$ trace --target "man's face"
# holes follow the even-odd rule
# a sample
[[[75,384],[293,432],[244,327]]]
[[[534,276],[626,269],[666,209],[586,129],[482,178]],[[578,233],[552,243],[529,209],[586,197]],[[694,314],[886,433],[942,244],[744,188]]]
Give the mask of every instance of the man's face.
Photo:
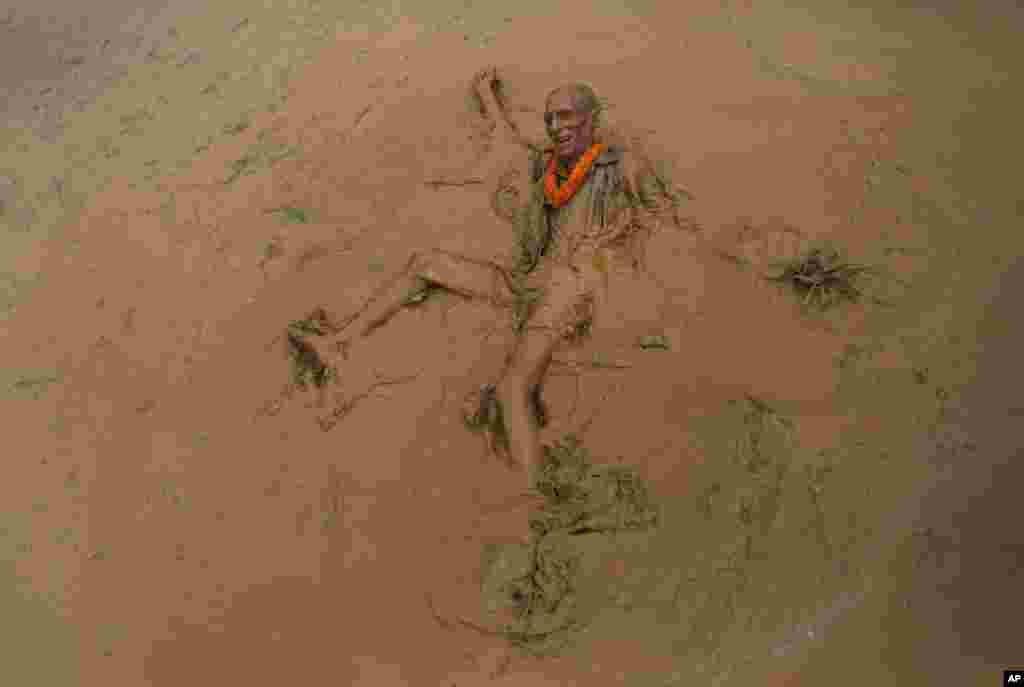
[[[545,123],[549,137],[554,141],[557,156],[565,161],[577,158],[587,151],[593,144],[593,118],[591,113],[579,111],[570,92],[558,91],[549,98],[544,116]]]

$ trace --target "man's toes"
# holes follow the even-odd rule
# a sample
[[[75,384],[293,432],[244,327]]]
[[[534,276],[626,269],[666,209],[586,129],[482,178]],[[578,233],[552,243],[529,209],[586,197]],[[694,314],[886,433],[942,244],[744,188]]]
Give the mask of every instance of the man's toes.
[[[480,428],[489,425],[496,417],[496,387],[492,384],[486,384],[466,396],[463,402],[462,413],[467,424],[474,428]]]
[[[545,427],[549,424],[550,418],[546,402],[542,398],[539,387],[535,387],[531,393],[531,403],[534,416],[536,422],[539,427]]]

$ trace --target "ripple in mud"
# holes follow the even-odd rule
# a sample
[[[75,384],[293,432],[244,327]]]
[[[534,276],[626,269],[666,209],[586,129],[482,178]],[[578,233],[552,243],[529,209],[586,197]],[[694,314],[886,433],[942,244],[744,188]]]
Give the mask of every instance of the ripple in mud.
[[[860,568],[871,517],[862,500],[866,484],[854,452],[803,444],[804,418],[790,419],[757,398],[749,396],[731,402],[696,428],[706,452],[703,460],[690,472],[692,507],[674,514],[668,534],[678,529],[687,531],[689,548],[665,548],[657,562],[684,571],[670,605],[657,616],[679,628],[671,642],[673,655],[687,657],[697,674],[724,674],[756,656],[786,656],[796,654],[821,640],[832,625],[864,600],[867,587]]]

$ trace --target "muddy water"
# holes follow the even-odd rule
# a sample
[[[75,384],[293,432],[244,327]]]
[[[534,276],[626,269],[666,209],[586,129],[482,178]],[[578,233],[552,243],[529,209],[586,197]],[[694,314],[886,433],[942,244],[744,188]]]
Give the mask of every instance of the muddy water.
[[[4,464],[1,556],[7,569],[5,657],[34,684],[270,684],[328,673],[344,684],[742,684],[750,679],[783,683],[972,684],[1014,661],[1012,626],[990,620],[1011,607],[1022,547],[1012,539],[1014,469],[1013,291],[1019,266],[1012,136],[1015,9],[802,8],[790,3],[699,3],[685,10],[607,3],[571,20],[549,7],[333,8],[301,2],[242,9],[225,2],[204,16],[183,13],[125,74],[55,128],[5,133],[3,195],[9,307],[4,338],[6,432],[18,458]],[[663,509],[659,531],[583,541],[578,611],[588,627],[559,657],[536,660],[453,622],[479,603],[481,552],[507,544],[525,513],[505,507],[520,481],[457,422],[457,399],[495,367],[502,314],[443,297],[396,321],[345,377],[354,386],[378,377],[395,380],[326,434],[315,425],[330,400],[287,393],[282,326],[316,306],[349,310],[415,250],[439,245],[490,255],[507,247],[507,227],[493,219],[486,192],[423,187],[423,178],[473,172],[474,155],[514,159],[516,148],[482,136],[465,109],[465,81],[485,61],[506,70],[515,115],[528,130],[547,89],[569,78],[589,78],[613,101],[615,117],[647,127],[695,195],[703,233],[658,236],[646,279],[615,285],[591,341],[563,363],[546,391],[555,433],[586,426],[585,441],[597,459],[637,466]],[[755,278],[759,263],[823,238],[901,278],[878,286],[893,306],[845,309],[823,318],[802,316],[788,297]],[[636,336],[666,334],[670,351],[637,351]],[[663,74],[666,64],[679,65],[659,92],[637,74]],[[551,50],[521,52],[524,37]]]

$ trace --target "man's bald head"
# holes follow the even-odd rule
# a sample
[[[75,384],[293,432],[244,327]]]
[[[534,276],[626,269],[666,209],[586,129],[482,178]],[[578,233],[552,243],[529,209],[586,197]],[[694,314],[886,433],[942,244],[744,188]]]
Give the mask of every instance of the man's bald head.
[[[572,83],[553,90],[547,97],[544,116],[546,128],[549,136],[555,144],[557,155],[564,164],[572,164],[593,145],[596,120],[601,111],[601,104],[594,91],[590,86],[580,83]]]
[[[601,109],[601,103],[593,88],[587,84],[579,82],[575,82],[558,87],[550,92],[545,102],[546,106],[550,106],[552,100],[560,96],[566,96],[571,100],[577,110],[582,113],[595,114],[599,113]]]

